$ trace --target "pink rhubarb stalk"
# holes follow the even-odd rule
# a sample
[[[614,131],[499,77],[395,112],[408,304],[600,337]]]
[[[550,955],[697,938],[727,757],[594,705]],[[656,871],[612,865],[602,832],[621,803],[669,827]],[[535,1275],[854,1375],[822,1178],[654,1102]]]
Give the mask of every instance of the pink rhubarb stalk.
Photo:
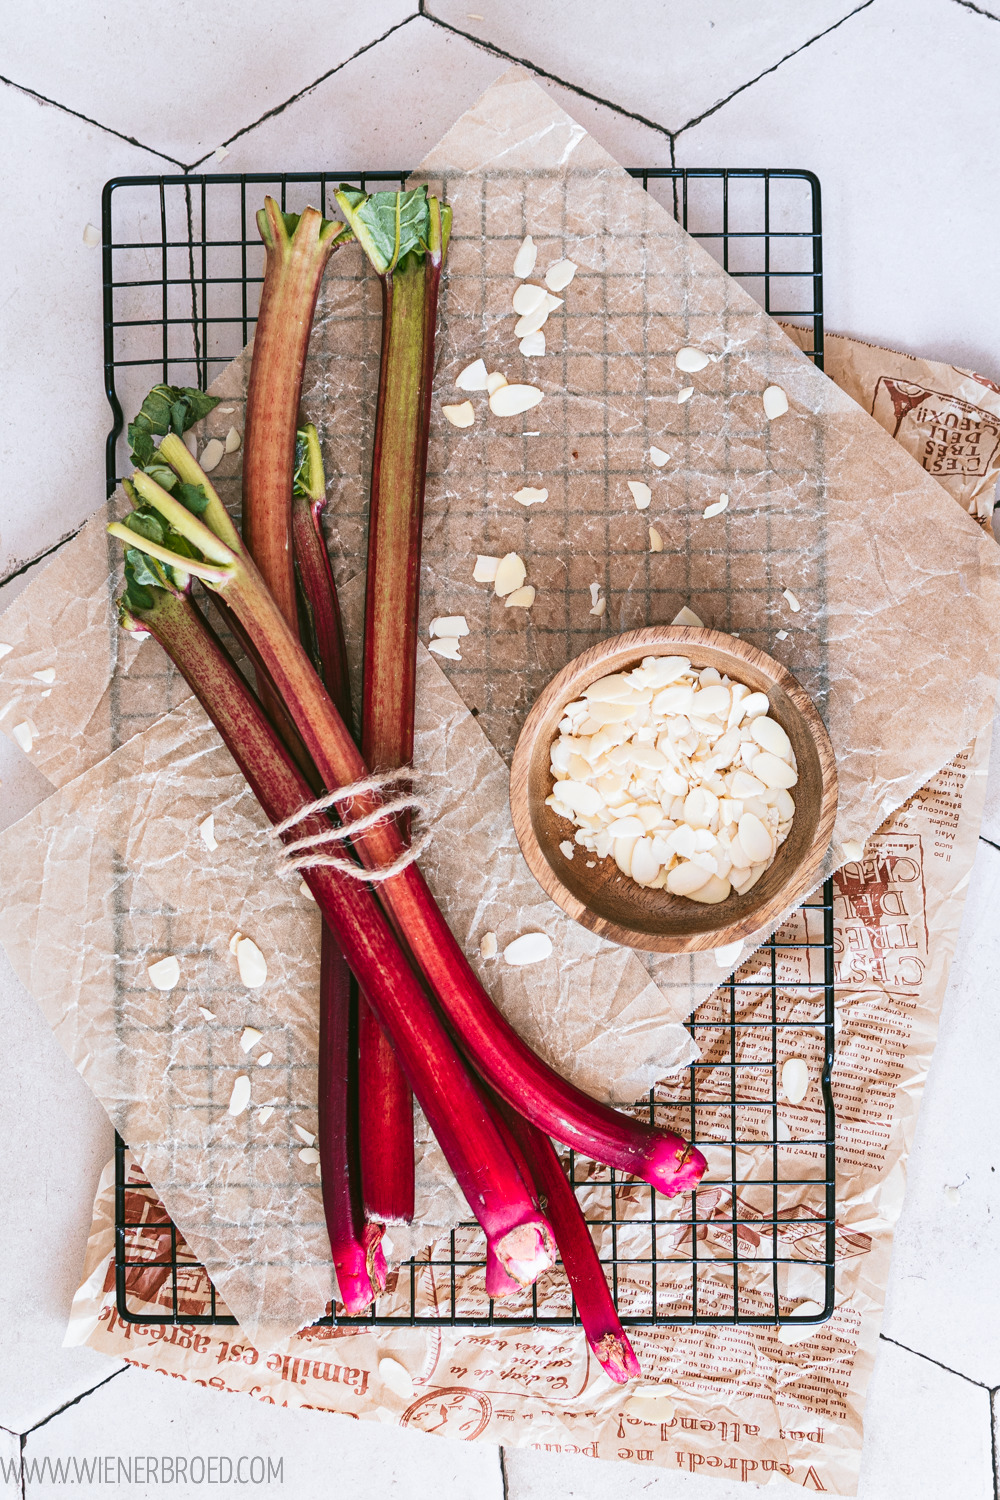
[[[385,915],[366,884],[330,867],[311,867],[303,873],[325,919],[384,1028],[390,1033],[410,1082],[453,1173],[507,1274],[527,1285],[552,1263],[554,1249],[550,1230],[504,1141],[492,1114],[423,987],[401,951]],[[191,601],[156,589],[154,607],[122,610],[125,627],[148,631],[160,642],[202,703],[271,822],[288,818],[312,798],[310,788],[281,744],[259,703]],[[330,827],[322,814],[301,820],[285,838],[317,837]]]

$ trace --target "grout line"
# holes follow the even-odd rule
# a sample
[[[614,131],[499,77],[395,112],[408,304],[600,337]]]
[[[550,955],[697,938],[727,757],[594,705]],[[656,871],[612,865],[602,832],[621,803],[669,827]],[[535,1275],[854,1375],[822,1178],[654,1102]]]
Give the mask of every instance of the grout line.
[[[998,1469],[997,1437],[995,1403],[996,1392],[991,1392],[990,1411],[991,1464],[993,1475],[993,1492],[994,1500],[1000,1500],[1000,1473]]]
[[[701,114],[690,120],[673,133],[675,137],[711,116],[738,95],[778,69],[785,63],[837,29],[858,14],[871,6],[875,0],[864,0],[861,4],[827,28],[802,44],[746,83],[741,85]]]
[[[20,1489],[22,1500],[26,1500],[26,1480],[25,1467],[26,1435],[19,1435],[20,1484]]]
[[[227,147],[268,120],[277,116],[355,60],[379,45],[421,15],[421,11],[414,11],[401,21],[394,24],[379,36],[361,46],[352,54],[297,91],[282,103],[268,110],[257,119],[240,129],[219,144]],[[211,150],[183,169],[188,174],[214,154]]]
[[[4,84],[32,98],[42,104],[47,105],[89,124],[131,145],[167,161],[183,170],[184,164],[175,158],[82,113],[44,95],[1,74],[0,84]]]
[[[62,1405],[21,1434],[22,1445],[29,1436],[39,1430],[65,1411],[78,1404],[114,1379],[133,1368],[130,1363],[126,1363],[120,1369],[113,1372],[97,1383]]]
[[[498,1450],[502,1485],[502,1500],[509,1500],[509,1484],[506,1466],[506,1458],[504,1445],[500,1445]],[[998,1500],[995,1495],[994,1500]]]
[[[984,843],[996,850],[1000,851],[1000,844],[980,834],[979,837],[979,841]]]
[[[67,533],[56,542],[25,562],[19,565],[0,579],[0,589],[23,575],[40,562],[52,555],[68,542],[75,538],[83,528],[84,523]]]
[[[442,20],[423,8],[424,0],[421,0],[421,15],[439,28],[460,37],[481,49],[515,64],[520,65],[570,91],[608,109],[621,116],[631,119],[664,136],[672,143],[676,133],[658,122],[615,103],[540,66],[529,59],[518,56],[494,44],[467,32],[448,22]],[[870,4],[874,0],[865,0]]]
[[[972,0],[954,0],[954,2],[975,13],[986,18],[1000,22],[1000,16],[973,3]]]
[[[991,1387],[985,1383],[968,1376],[936,1359],[898,1341],[880,1332],[879,1337],[881,1341],[891,1344],[908,1352],[930,1363],[940,1369],[987,1392],[991,1396],[997,1388]]]

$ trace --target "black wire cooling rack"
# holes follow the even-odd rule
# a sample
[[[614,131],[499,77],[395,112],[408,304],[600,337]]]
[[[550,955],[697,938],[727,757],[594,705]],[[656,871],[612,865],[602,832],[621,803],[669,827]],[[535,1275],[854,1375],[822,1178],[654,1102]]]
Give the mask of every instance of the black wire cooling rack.
[[[668,1201],[650,1187],[569,1152],[564,1156],[625,1326],[819,1323],[833,1312],[836,1251],[834,1117],[830,1079],[834,1050],[833,883],[829,881],[688,1020],[700,1059],[633,1108],[647,1119],[683,1132],[704,1151],[710,1167],[697,1191]],[[264,262],[253,214],[268,192],[291,212],[313,202],[325,213],[337,184],[403,186],[407,172],[117,177],[105,186],[102,207],[106,392],[114,417],[105,452],[109,495],[118,483],[123,412],[137,410],[151,382],[208,385],[245,345],[255,322]],[[636,168],[630,172],[773,315],[808,328],[815,362],[822,366],[822,265],[820,188],[812,173],[791,170]],[[560,1264],[514,1303],[495,1303],[484,1295],[485,1244],[477,1225],[467,1222],[401,1264],[370,1317],[349,1318],[332,1306],[323,1324],[394,1326],[561,1326],[579,1322]],[[115,1250],[116,1306],[122,1320],[145,1324],[229,1324],[233,1318],[118,1139],[116,1151]],[[790,1105],[781,1088],[783,1063],[794,1056],[807,1062],[811,1086],[803,1102]]]

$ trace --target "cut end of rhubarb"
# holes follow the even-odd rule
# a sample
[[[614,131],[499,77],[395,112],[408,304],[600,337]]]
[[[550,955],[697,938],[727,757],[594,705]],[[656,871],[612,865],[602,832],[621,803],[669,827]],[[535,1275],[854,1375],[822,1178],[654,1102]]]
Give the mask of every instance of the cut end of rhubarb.
[[[386,1264],[381,1245],[382,1225],[367,1225],[362,1238],[335,1248],[333,1257],[338,1287],[338,1296],[348,1315],[355,1316],[363,1314],[384,1290],[386,1281]]]
[[[541,1274],[553,1265],[555,1257],[555,1246],[551,1228],[544,1218],[539,1217],[514,1227],[501,1236],[492,1246],[501,1269],[507,1277],[522,1287],[532,1285]]]
[[[485,1273],[485,1288],[488,1296],[494,1300],[503,1300],[517,1296],[523,1291],[522,1286],[505,1271],[492,1247],[488,1245]]]
[[[651,1185],[668,1197],[673,1197],[683,1192],[693,1190],[700,1182],[707,1168],[707,1163],[702,1153],[675,1134],[667,1132],[651,1150],[646,1163],[646,1169],[639,1174]]]
[[[608,1332],[599,1340],[588,1339],[589,1346],[609,1378],[622,1385],[642,1375],[640,1366],[627,1336],[622,1332],[618,1333]]]

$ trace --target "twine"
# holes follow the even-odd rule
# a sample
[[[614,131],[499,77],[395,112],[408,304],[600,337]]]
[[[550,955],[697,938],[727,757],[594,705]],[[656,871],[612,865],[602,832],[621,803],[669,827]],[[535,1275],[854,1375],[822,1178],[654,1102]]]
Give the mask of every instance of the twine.
[[[427,847],[432,836],[429,830],[421,834],[390,864],[376,869],[366,869],[354,861],[331,853],[317,852],[321,846],[349,840],[405,810],[426,811],[426,802],[411,794],[398,797],[355,819],[346,821],[321,833],[307,836],[285,845],[281,859],[282,875],[318,867],[329,867],[363,882],[380,883],[392,878],[413,863]],[[302,807],[271,830],[272,837],[278,838],[290,831],[311,815],[328,811],[339,803],[375,792],[382,793],[413,774],[410,767],[402,767],[389,772],[372,776],[337,789]]]

